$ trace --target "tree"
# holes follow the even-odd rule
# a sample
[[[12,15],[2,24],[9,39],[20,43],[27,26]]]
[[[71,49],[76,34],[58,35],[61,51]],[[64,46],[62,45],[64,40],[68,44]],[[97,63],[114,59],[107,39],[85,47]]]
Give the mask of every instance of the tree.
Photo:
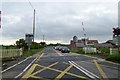
[[[47,46],[46,45],[46,43],[44,42],[40,42],[40,45],[43,47]]]
[[[31,49],[39,49],[40,48],[40,44],[36,42],[32,42],[31,47]]]
[[[17,41],[16,42],[17,47],[22,48],[26,46],[27,45],[24,39],[20,39]]]

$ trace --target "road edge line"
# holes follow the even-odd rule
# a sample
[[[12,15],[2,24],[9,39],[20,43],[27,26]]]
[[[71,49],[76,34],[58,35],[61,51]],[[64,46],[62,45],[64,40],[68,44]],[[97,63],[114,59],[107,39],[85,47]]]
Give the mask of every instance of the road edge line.
[[[28,57],[25,59],[21,61],[20,62],[13,65],[2,71],[0,72],[3,73],[12,68],[22,63],[32,57],[31,55],[30,57]]]
[[[40,58],[45,54],[43,53],[38,57],[37,57],[25,68],[20,74],[15,77],[16,78],[17,78],[23,74],[35,61]]]
[[[38,57],[36,57],[24,70],[19,74],[13,78],[17,78],[21,76],[32,64],[36,61]]]
[[[56,53],[60,56],[65,56],[63,55],[55,50],[56,49],[53,49],[55,52]]]

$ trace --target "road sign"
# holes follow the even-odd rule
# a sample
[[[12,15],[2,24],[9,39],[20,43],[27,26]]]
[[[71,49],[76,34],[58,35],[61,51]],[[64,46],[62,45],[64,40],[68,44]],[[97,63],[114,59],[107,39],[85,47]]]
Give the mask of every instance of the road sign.
[[[27,34],[26,33],[25,38],[27,45],[29,45],[29,47],[32,43],[33,38],[33,34]]]

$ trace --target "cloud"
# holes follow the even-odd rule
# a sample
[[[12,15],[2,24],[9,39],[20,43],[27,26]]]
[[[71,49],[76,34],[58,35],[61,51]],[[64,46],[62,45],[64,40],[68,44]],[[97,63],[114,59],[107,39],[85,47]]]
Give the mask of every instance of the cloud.
[[[112,39],[112,28],[115,26],[117,26],[117,20],[118,18],[117,13],[118,15],[117,8],[117,3],[116,1],[111,3],[112,2],[99,2],[93,1],[95,2],[37,2],[39,3],[34,2],[32,3],[36,10],[36,30],[35,37],[36,41],[42,40],[42,35],[44,35],[46,36],[46,40],[50,42],[50,41],[54,41],[55,42],[60,41],[64,43],[69,43],[70,39],[72,39],[73,36],[76,35],[80,38],[81,37],[83,37],[83,27],[81,23],[84,22],[85,31],[88,37],[90,37],[90,39],[99,39],[100,42],[105,41],[109,39]],[[16,2],[5,2],[3,6],[4,15],[3,16],[3,23],[2,34],[4,38],[11,38],[15,40],[20,38],[25,36],[24,35],[27,33],[32,33],[32,25],[33,11],[29,4],[25,2],[20,3]]]

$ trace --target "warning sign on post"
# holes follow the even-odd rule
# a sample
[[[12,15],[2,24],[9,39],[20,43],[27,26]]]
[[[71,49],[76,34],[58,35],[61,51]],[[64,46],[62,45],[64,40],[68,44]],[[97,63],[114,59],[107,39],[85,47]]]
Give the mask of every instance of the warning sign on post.
[[[25,37],[26,42],[29,47],[32,43],[33,38],[33,34],[26,34]]]

